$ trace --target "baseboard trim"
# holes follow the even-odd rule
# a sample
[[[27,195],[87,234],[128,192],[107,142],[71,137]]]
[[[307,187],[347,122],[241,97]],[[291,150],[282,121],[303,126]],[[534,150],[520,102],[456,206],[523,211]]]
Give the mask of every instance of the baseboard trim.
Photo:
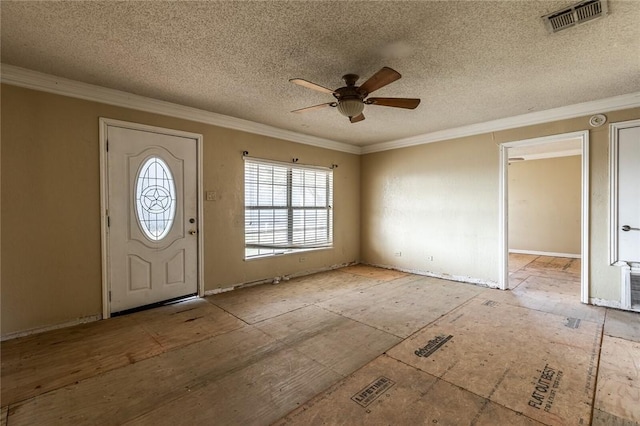
[[[74,320],[61,323],[54,325],[39,327],[27,330],[9,333],[4,335],[0,336],[0,341],[4,341],[36,334],[59,329],[73,326],[97,321],[102,319],[102,315],[98,314],[99,315],[94,315],[78,318]]]
[[[538,251],[527,250],[509,249],[509,253],[520,254],[525,254],[541,256],[557,257],[574,258],[579,259],[582,257],[581,254],[563,253],[554,252]]]
[[[365,265],[387,269],[410,273],[412,274],[437,278],[446,280],[466,283],[491,288],[499,288],[497,281],[488,280],[484,279],[466,276],[454,275],[443,273],[437,273],[433,272],[399,267],[390,265],[367,263],[361,262]]]
[[[621,304],[619,301],[615,301],[611,300],[596,298],[590,298],[589,301],[592,305],[604,307],[618,309],[622,309]]]
[[[240,283],[227,287],[213,289],[204,291],[204,296],[210,296],[244,288],[270,283],[276,284],[281,281],[287,281],[290,279],[311,275],[322,272],[325,272],[341,268],[358,264],[360,262],[354,261],[340,264],[337,264],[325,267],[302,271],[287,275],[278,276],[247,282]]]

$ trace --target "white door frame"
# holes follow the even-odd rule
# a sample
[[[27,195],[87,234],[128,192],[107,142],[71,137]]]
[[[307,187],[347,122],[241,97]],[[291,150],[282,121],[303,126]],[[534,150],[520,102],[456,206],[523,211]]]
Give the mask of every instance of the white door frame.
[[[570,139],[581,139],[582,164],[581,225],[581,303],[589,303],[589,130],[582,131],[548,136],[504,143],[500,145],[499,188],[499,267],[498,283],[499,288],[505,291],[508,287],[508,159],[508,149],[514,147],[528,146],[560,141]]]
[[[197,287],[199,297],[204,296],[203,261],[204,257],[203,224],[204,220],[202,183],[203,179],[202,155],[203,149],[203,135],[199,134],[135,123],[100,117],[99,122],[100,135],[99,139],[100,147],[100,182],[101,204],[101,228],[102,250],[102,319],[110,318],[111,314],[109,297],[110,285],[108,274],[109,251],[108,230],[108,166],[107,143],[107,130],[109,126],[125,128],[133,130],[143,131],[193,139],[196,141],[197,157],[197,171],[196,175],[198,224],[197,241]]]

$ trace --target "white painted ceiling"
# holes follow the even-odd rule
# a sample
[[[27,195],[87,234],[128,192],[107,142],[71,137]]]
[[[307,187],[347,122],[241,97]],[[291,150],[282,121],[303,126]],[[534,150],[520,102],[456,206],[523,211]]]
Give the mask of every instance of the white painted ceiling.
[[[545,0],[376,2],[334,1],[103,2],[99,1],[43,2],[1,1],[1,58],[3,63],[192,107],[310,135],[361,146],[400,139],[457,127],[640,91],[640,1],[609,0],[609,16],[554,34],[547,33],[540,17],[575,2]],[[289,111],[333,100],[332,96],[289,84],[289,78],[303,78],[333,89],[342,86],[341,76],[349,72],[361,75],[360,84],[384,65],[398,70],[404,77],[374,93],[380,97],[419,97],[423,101],[415,111],[370,105],[365,108],[366,120],[352,125],[334,107],[298,115]]]

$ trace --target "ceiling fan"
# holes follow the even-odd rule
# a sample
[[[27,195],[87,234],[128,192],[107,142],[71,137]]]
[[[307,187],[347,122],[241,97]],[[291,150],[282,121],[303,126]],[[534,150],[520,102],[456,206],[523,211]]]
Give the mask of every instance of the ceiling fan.
[[[324,93],[332,94],[337,101],[330,102],[295,110],[291,112],[300,113],[315,110],[327,107],[337,107],[339,112],[343,115],[348,117],[351,123],[355,123],[364,120],[363,110],[365,105],[375,105],[409,109],[414,109],[420,104],[420,99],[414,98],[388,98],[376,97],[366,98],[369,94],[401,78],[401,75],[396,71],[388,67],[384,67],[359,86],[354,85],[360,77],[355,74],[346,74],[342,78],[345,82],[346,86],[333,90],[327,88],[303,79],[298,78],[290,79],[289,81],[301,86]]]

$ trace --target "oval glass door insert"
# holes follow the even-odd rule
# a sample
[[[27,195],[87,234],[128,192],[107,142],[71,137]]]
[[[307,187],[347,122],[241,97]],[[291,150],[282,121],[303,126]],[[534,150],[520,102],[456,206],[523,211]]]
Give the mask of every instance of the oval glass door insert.
[[[176,201],[175,184],[171,171],[165,162],[160,157],[152,157],[145,161],[139,171],[136,179],[135,200],[137,217],[139,225],[147,237],[153,241],[159,241],[167,235],[171,228],[174,220],[176,209]]]

